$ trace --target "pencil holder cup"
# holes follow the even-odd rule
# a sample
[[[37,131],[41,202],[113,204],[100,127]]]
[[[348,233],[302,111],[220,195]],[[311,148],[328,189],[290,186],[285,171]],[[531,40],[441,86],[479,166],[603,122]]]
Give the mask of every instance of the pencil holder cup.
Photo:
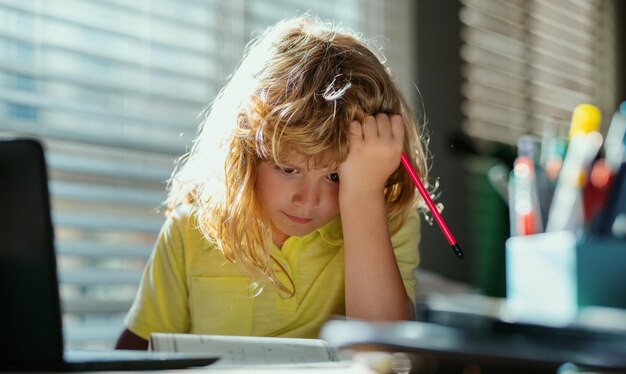
[[[554,326],[565,326],[575,318],[577,311],[576,254],[576,237],[574,233],[563,231],[524,236],[510,237],[506,243],[506,268],[507,292],[506,313],[510,319],[521,322]]]
[[[626,272],[623,267],[626,262],[626,239],[620,239],[608,237],[600,237],[598,238],[591,238],[578,244],[576,253],[577,271],[577,298],[579,310],[589,306],[598,306],[622,309],[626,310]]]

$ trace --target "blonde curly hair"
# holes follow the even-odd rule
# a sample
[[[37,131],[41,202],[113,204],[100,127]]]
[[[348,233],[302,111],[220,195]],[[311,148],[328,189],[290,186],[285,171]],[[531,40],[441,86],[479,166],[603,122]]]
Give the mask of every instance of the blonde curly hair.
[[[278,281],[271,251],[272,226],[256,197],[255,188],[257,167],[262,160],[277,165],[294,156],[304,157],[312,167],[324,167],[334,170],[348,155],[349,123],[355,119],[361,121],[367,115],[383,112],[401,114],[405,125],[404,150],[422,179],[427,179],[426,145],[420,136],[419,126],[407,103],[379,57],[359,35],[309,16],[279,21],[247,45],[244,56],[229,82],[220,92],[207,112],[191,150],[180,159],[168,185],[167,207],[171,210],[181,203],[190,203],[203,235],[231,262],[236,264],[259,285],[269,281],[284,290],[286,286]],[[403,224],[409,208],[416,206],[417,198],[414,186],[407,173],[400,166],[390,177],[386,185],[385,197],[392,234]]]

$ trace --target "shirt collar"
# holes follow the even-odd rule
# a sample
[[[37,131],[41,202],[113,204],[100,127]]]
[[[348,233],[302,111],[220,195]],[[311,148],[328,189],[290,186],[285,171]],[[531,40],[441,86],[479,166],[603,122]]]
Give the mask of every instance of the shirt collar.
[[[320,228],[313,232],[319,232],[320,237],[325,241],[330,244],[339,245],[343,244],[343,235],[340,215],[337,216]]]

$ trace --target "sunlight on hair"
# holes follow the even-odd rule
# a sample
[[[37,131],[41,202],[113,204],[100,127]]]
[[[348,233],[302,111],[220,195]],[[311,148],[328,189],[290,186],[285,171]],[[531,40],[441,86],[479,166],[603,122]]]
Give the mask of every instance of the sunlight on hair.
[[[272,226],[256,198],[255,186],[257,166],[263,161],[279,166],[285,158],[303,158],[312,167],[335,167],[347,158],[350,123],[376,113],[401,114],[405,125],[405,151],[421,178],[427,180],[427,163],[419,125],[384,63],[380,48],[373,47],[358,34],[310,16],[305,16],[281,21],[267,29],[247,45],[242,60],[227,84],[202,114],[200,131],[189,153],[181,157],[169,183],[168,209],[174,209],[181,204],[190,203],[198,220],[199,228],[231,262],[235,263],[256,282],[250,288],[258,296],[268,280],[280,290],[293,291],[291,278],[286,283],[279,281],[276,272],[282,272],[270,260]],[[408,209],[419,206],[413,183],[400,167],[391,176],[384,192],[392,233],[400,227]]]

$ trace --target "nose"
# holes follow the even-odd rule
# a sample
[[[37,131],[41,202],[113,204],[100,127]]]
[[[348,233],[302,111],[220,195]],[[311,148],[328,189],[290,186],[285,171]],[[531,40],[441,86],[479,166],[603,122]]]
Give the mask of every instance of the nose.
[[[302,181],[298,186],[292,198],[292,203],[296,206],[302,208],[313,208],[318,206],[320,202],[320,196],[321,194],[320,187],[317,183],[313,183],[305,181]]]

